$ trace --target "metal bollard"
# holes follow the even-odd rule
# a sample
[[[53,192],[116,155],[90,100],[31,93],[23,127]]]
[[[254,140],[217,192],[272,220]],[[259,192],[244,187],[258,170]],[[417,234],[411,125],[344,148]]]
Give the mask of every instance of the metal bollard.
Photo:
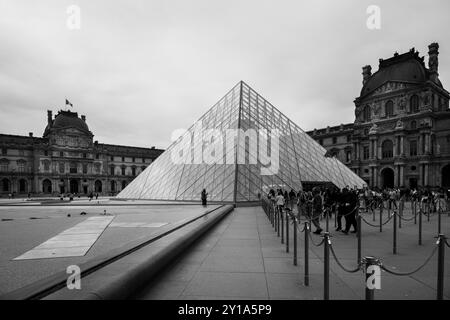
[[[443,300],[444,284],[444,275],[445,253],[445,242],[446,238],[443,234],[439,234],[438,239],[438,267],[437,288],[437,300]]]
[[[329,246],[331,245],[329,233],[325,231],[324,236],[324,300],[329,300],[329,275],[330,269],[329,265],[330,263],[329,250]]]
[[[423,214],[421,210],[419,210],[419,245],[422,245],[422,214]]]
[[[284,242],[284,214],[282,210],[280,214],[281,219],[280,220],[281,236],[281,244],[285,243]]]
[[[368,300],[374,300],[374,295],[376,287],[373,283],[369,286],[368,282],[370,277],[374,274],[371,272],[374,267],[374,266],[378,266],[380,265],[380,261],[376,258],[372,257],[366,257],[364,258],[365,264],[366,283],[365,295],[365,299]]]
[[[428,201],[426,205],[427,211],[427,221],[430,222],[430,212],[431,208],[429,203]]]
[[[362,248],[362,220],[361,213],[360,211],[357,217],[357,251],[358,249],[357,256],[357,263],[359,266],[360,260],[361,262]]]
[[[294,266],[297,266],[297,226],[298,228],[297,219],[295,216],[293,217],[294,225],[293,244],[293,251],[294,249],[293,258],[293,262]]]
[[[286,252],[289,253],[289,215],[290,214],[286,213]]]
[[[332,211],[327,209],[325,212],[326,216],[326,232],[329,232],[329,213]]]
[[[375,211],[373,207],[371,207],[373,217],[373,221],[376,221],[376,216]]]
[[[393,215],[394,215],[393,218],[393,254],[397,254],[397,214],[394,210]]]
[[[401,200],[399,203],[399,221],[398,221],[399,223],[398,226],[400,230],[402,228],[402,224],[403,210],[403,206]]]
[[[304,273],[304,282],[305,286],[309,286],[309,231],[310,233],[309,225],[308,221],[305,221],[305,227],[304,232],[305,236],[304,247]]]

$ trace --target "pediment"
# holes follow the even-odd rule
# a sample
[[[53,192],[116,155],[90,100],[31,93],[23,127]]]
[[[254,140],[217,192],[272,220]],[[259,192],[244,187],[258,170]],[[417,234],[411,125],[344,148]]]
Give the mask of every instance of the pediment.
[[[397,91],[399,91],[414,87],[416,85],[414,84],[405,82],[395,81],[387,81],[372,91],[369,95],[370,96],[376,96],[380,95]]]

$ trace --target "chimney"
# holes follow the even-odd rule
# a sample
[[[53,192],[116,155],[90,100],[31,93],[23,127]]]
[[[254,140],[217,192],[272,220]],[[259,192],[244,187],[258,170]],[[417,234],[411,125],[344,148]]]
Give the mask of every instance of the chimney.
[[[363,85],[365,85],[372,75],[371,69],[372,69],[370,65],[367,65],[362,68],[363,72],[362,71],[363,79]]]
[[[431,80],[436,81],[439,75],[438,72],[438,57],[439,53],[438,51],[439,47],[439,43],[433,43],[428,46],[429,50],[428,55],[429,53],[429,59],[428,64],[429,70],[431,74],[430,75]]]
[[[52,111],[50,110],[47,111],[48,117],[48,126],[50,127],[52,124]]]
[[[86,116],[85,115],[81,115],[81,119],[85,122],[86,122]]]
[[[33,132],[29,132],[29,137],[33,137]]]

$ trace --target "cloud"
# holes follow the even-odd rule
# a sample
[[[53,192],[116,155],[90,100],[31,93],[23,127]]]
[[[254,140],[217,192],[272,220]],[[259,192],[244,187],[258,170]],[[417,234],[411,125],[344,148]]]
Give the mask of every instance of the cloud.
[[[42,133],[46,124],[46,109],[62,109],[66,97],[74,103],[74,110],[86,115],[90,128],[100,142],[129,145],[167,147],[174,128],[188,127],[240,80],[244,80],[305,130],[354,121],[353,101],[361,89],[361,67],[369,63],[376,71],[378,59],[389,57],[396,51],[403,52],[414,46],[424,55],[430,42],[440,41],[440,75],[444,86],[450,83],[450,45],[447,41],[449,2],[444,0],[427,3],[420,1],[319,1],[212,1],[208,0],[176,1],[165,0],[141,1],[69,1],[21,2],[8,0],[2,2],[0,9],[0,111],[0,132],[13,134]],[[382,8],[382,29],[370,32],[366,27],[366,7],[375,3]],[[73,31],[66,29],[67,7],[73,3],[81,7],[81,30]]]

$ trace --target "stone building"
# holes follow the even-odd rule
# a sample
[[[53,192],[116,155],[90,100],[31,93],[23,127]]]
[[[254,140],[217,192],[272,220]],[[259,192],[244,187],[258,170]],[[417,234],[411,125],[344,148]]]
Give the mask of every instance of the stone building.
[[[57,194],[64,193],[87,194],[91,192],[107,195],[113,195],[120,191],[161,154],[163,150],[153,148],[144,148],[104,144],[93,141],[94,134],[89,130],[84,114],[80,117],[74,112],[61,110],[53,119],[52,111],[48,111],[47,124],[43,137],[34,137],[32,133],[27,136],[0,134],[0,196],[11,194]]]
[[[403,54],[395,53],[393,57],[385,60],[380,59],[378,71],[372,74],[371,66],[363,67],[363,85],[359,96],[354,100],[355,108],[355,123],[320,129],[308,132],[313,138],[324,146],[331,154],[336,156],[361,177],[372,187],[394,187],[439,186],[450,187],[450,123],[449,94],[439,79],[438,66],[439,45],[433,42],[429,47],[427,69],[424,60],[414,48]]]

